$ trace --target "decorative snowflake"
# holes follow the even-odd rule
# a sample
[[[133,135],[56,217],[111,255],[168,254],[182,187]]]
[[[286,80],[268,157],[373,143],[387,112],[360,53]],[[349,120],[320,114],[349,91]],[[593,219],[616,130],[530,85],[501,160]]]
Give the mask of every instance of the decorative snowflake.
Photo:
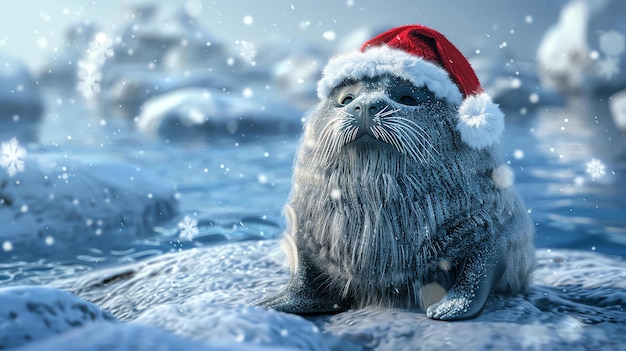
[[[612,79],[615,75],[619,73],[619,61],[617,57],[607,56],[604,60],[600,60],[597,64],[598,70],[598,75],[602,76],[608,80]]]
[[[111,57],[115,54],[112,48],[112,41],[107,37],[105,33],[100,32],[95,36],[93,41],[89,43],[89,48],[87,52],[89,59],[101,65],[105,62],[107,58]]]
[[[100,92],[100,82],[102,78],[101,70],[107,58],[111,57],[115,54],[112,48],[113,42],[104,33],[100,32],[94,38],[94,40],[90,43],[85,56],[78,63],[78,70],[77,74],[78,78],[77,88],[82,94],[87,99],[91,98]]]
[[[197,225],[199,220],[188,217],[190,216],[185,216],[183,220],[177,224],[180,229],[180,237],[186,240],[191,241],[194,237],[199,231]]]
[[[16,138],[12,138],[10,141],[2,143],[1,148],[0,164],[2,167],[7,169],[7,172],[10,177],[14,176],[16,173],[24,171],[24,162],[23,160],[28,152],[24,148],[20,146]]]
[[[78,74],[78,79],[77,88],[85,98],[90,98],[96,94],[100,92],[100,83],[102,76],[98,66],[89,62],[78,61],[78,66],[79,67]]]
[[[601,177],[605,175],[605,166],[600,160],[596,159],[592,159],[590,162],[586,163],[587,168],[586,172],[591,175],[592,180],[594,180]]]

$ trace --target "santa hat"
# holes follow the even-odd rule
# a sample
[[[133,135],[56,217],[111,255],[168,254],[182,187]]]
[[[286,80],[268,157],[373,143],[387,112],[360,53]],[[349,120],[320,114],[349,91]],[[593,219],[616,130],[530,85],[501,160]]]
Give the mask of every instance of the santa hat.
[[[504,115],[499,108],[483,90],[473,69],[461,52],[440,33],[429,28],[419,25],[410,25],[392,29],[377,36],[363,44],[359,51],[343,54],[330,59],[317,86],[317,94],[320,99],[328,98],[334,89],[347,79],[359,80],[365,77],[373,77],[389,74],[408,80],[417,86],[425,86],[438,97],[458,106],[458,118],[456,127],[465,143],[476,149],[487,147],[497,142],[504,129]]]

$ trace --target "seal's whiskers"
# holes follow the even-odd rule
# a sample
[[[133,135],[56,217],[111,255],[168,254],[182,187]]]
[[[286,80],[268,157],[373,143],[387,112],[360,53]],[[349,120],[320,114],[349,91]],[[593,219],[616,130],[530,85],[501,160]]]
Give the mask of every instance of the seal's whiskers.
[[[374,117],[375,124],[370,129],[375,138],[392,145],[400,152],[407,155],[417,161],[425,163],[430,159],[435,159],[433,153],[439,153],[429,140],[430,136],[427,132],[414,121],[397,114],[403,110],[399,109],[390,109],[387,104],[383,109],[378,112]]]

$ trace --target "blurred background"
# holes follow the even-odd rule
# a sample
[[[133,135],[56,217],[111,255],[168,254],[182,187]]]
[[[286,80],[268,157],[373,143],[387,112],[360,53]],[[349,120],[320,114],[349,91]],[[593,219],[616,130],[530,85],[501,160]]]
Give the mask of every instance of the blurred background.
[[[273,41],[304,42],[320,46],[331,51],[336,50],[343,40],[360,28],[384,28],[397,25],[417,23],[433,27],[444,33],[468,54],[479,48],[493,52],[504,42],[509,42],[511,51],[524,60],[532,60],[542,35],[557,20],[560,8],[568,1],[564,0],[527,2],[486,0],[479,5],[457,0],[447,0],[436,3],[421,0],[398,2],[392,6],[378,1],[360,1],[356,0],[307,2],[301,1],[275,1],[263,3],[248,0],[235,3],[224,0],[211,1],[193,0],[178,2],[164,0],[156,1],[94,1],[68,0],[61,3],[34,1],[28,5],[12,4],[6,6],[2,14],[0,48],[24,59],[32,69],[39,69],[73,40],[66,35],[71,26],[91,24],[99,30],[111,33],[121,30],[139,6],[157,7],[164,12],[183,12],[215,36],[229,42],[244,40],[256,43]],[[332,38],[323,34],[330,31],[335,34]],[[163,30],[169,23],[162,22]]]
[[[419,22],[442,32],[469,58],[486,90],[507,114],[507,129],[501,145],[502,160],[515,172],[516,183],[537,225],[536,247],[576,249],[626,256],[626,137],[626,62],[625,58],[626,4],[621,0],[483,1],[478,4],[461,0],[384,2],[371,0],[319,1],[90,1],[68,0],[61,2],[37,1],[4,5],[0,18],[0,137],[2,156],[0,174],[0,221],[7,224],[0,234],[0,283],[53,275],[68,274],[102,265],[118,264],[168,252],[232,241],[278,238],[284,227],[281,210],[290,190],[291,167],[305,111],[316,103],[315,86],[330,55],[359,48],[364,41],[392,27]]]

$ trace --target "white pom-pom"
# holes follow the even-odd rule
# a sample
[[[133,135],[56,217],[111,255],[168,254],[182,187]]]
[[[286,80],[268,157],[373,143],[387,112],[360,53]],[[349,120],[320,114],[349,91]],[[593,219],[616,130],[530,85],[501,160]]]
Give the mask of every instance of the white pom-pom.
[[[504,130],[504,115],[497,104],[493,103],[490,97],[485,93],[469,96],[464,100],[459,108],[458,121],[456,128],[460,132],[461,138],[465,143],[476,149],[481,149],[487,147],[496,143]]]

